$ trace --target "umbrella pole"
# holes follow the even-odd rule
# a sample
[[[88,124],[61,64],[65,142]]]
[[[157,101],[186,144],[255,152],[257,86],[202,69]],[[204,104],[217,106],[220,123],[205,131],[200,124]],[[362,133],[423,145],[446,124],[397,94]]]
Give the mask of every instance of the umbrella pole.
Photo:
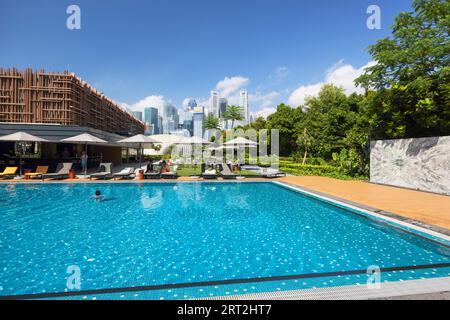
[[[142,155],[143,151],[142,147],[142,143],[140,143],[139,146],[139,153],[140,151],[139,160],[139,168],[141,168],[142,164]]]
[[[86,144],[84,146],[84,157],[86,160],[86,165],[84,167],[84,175],[87,176],[87,158],[88,160],[87,155],[87,141]]]
[[[23,144],[25,143],[21,142],[20,145],[21,149],[20,147],[19,165],[19,169],[20,167],[19,172],[20,170],[19,174],[21,178],[22,176],[22,166],[23,150]]]

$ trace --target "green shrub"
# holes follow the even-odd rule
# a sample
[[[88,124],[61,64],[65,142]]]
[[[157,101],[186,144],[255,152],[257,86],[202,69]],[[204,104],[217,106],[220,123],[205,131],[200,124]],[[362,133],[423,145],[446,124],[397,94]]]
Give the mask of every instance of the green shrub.
[[[300,176],[321,176],[347,180],[359,179],[363,179],[367,178],[363,176],[357,176],[353,177],[341,171],[339,167],[328,165],[302,165],[301,163],[297,163],[288,161],[280,161],[280,171],[290,174]]]

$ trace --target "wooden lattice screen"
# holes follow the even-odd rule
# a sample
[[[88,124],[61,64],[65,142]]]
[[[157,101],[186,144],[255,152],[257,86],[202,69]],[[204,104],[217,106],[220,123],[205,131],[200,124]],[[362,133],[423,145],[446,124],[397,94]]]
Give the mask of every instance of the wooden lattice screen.
[[[50,73],[43,71],[34,71],[30,69],[20,72],[16,69],[0,69],[0,122],[33,123],[48,123],[66,125],[74,125],[85,126],[109,132],[134,134],[143,133],[145,129],[145,125],[75,75],[66,71],[62,73]]]

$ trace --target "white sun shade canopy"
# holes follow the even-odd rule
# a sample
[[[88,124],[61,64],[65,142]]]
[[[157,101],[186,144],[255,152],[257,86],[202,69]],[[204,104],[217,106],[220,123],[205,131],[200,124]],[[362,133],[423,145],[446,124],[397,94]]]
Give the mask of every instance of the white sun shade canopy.
[[[155,139],[148,136],[146,136],[142,134],[139,134],[134,136],[117,141],[119,143],[125,143],[123,144],[130,143],[137,143],[141,144],[154,143],[160,143],[162,142],[158,141]]]
[[[67,142],[79,143],[96,144],[101,144],[106,143],[108,142],[104,140],[96,137],[88,133],[85,133],[71,137],[63,139],[60,141]]]
[[[257,142],[243,138],[244,137],[239,137],[224,143],[223,145],[226,146],[247,147],[255,147],[259,144]]]
[[[0,141],[7,141],[26,142],[48,142],[48,140],[23,132],[17,132],[12,134],[11,134],[0,137]]]
[[[186,137],[182,138],[178,144],[199,144],[208,145],[212,144],[212,143],[205,139],[197,137],[193,136],[195,137]]]

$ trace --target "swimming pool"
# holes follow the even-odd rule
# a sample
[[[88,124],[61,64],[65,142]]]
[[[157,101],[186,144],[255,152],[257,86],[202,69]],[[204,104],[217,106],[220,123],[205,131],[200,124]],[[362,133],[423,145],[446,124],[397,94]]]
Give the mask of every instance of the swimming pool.
[[[383,269],[381,281],[392,281],[450,276],[450,243],[397,225],[388,226],[383,220],[369,219],[361,212],[348,210],[303,194],[277,183],[267,182],[192,183],[181,182],[176,183],[62,184],[0,184],[0,199],[0,296],[37,294],[62,293],[56,297],[75,299],[183,299],[357,284],[365,284],[367,280],[366,269],[370,266],[378,266]],[[75,292],[67,289],[68,266],[80,267],[82,295],[64,296],[65,292]],[[101,190],[105,201],[97,202],[92,199],[96,190]]]

